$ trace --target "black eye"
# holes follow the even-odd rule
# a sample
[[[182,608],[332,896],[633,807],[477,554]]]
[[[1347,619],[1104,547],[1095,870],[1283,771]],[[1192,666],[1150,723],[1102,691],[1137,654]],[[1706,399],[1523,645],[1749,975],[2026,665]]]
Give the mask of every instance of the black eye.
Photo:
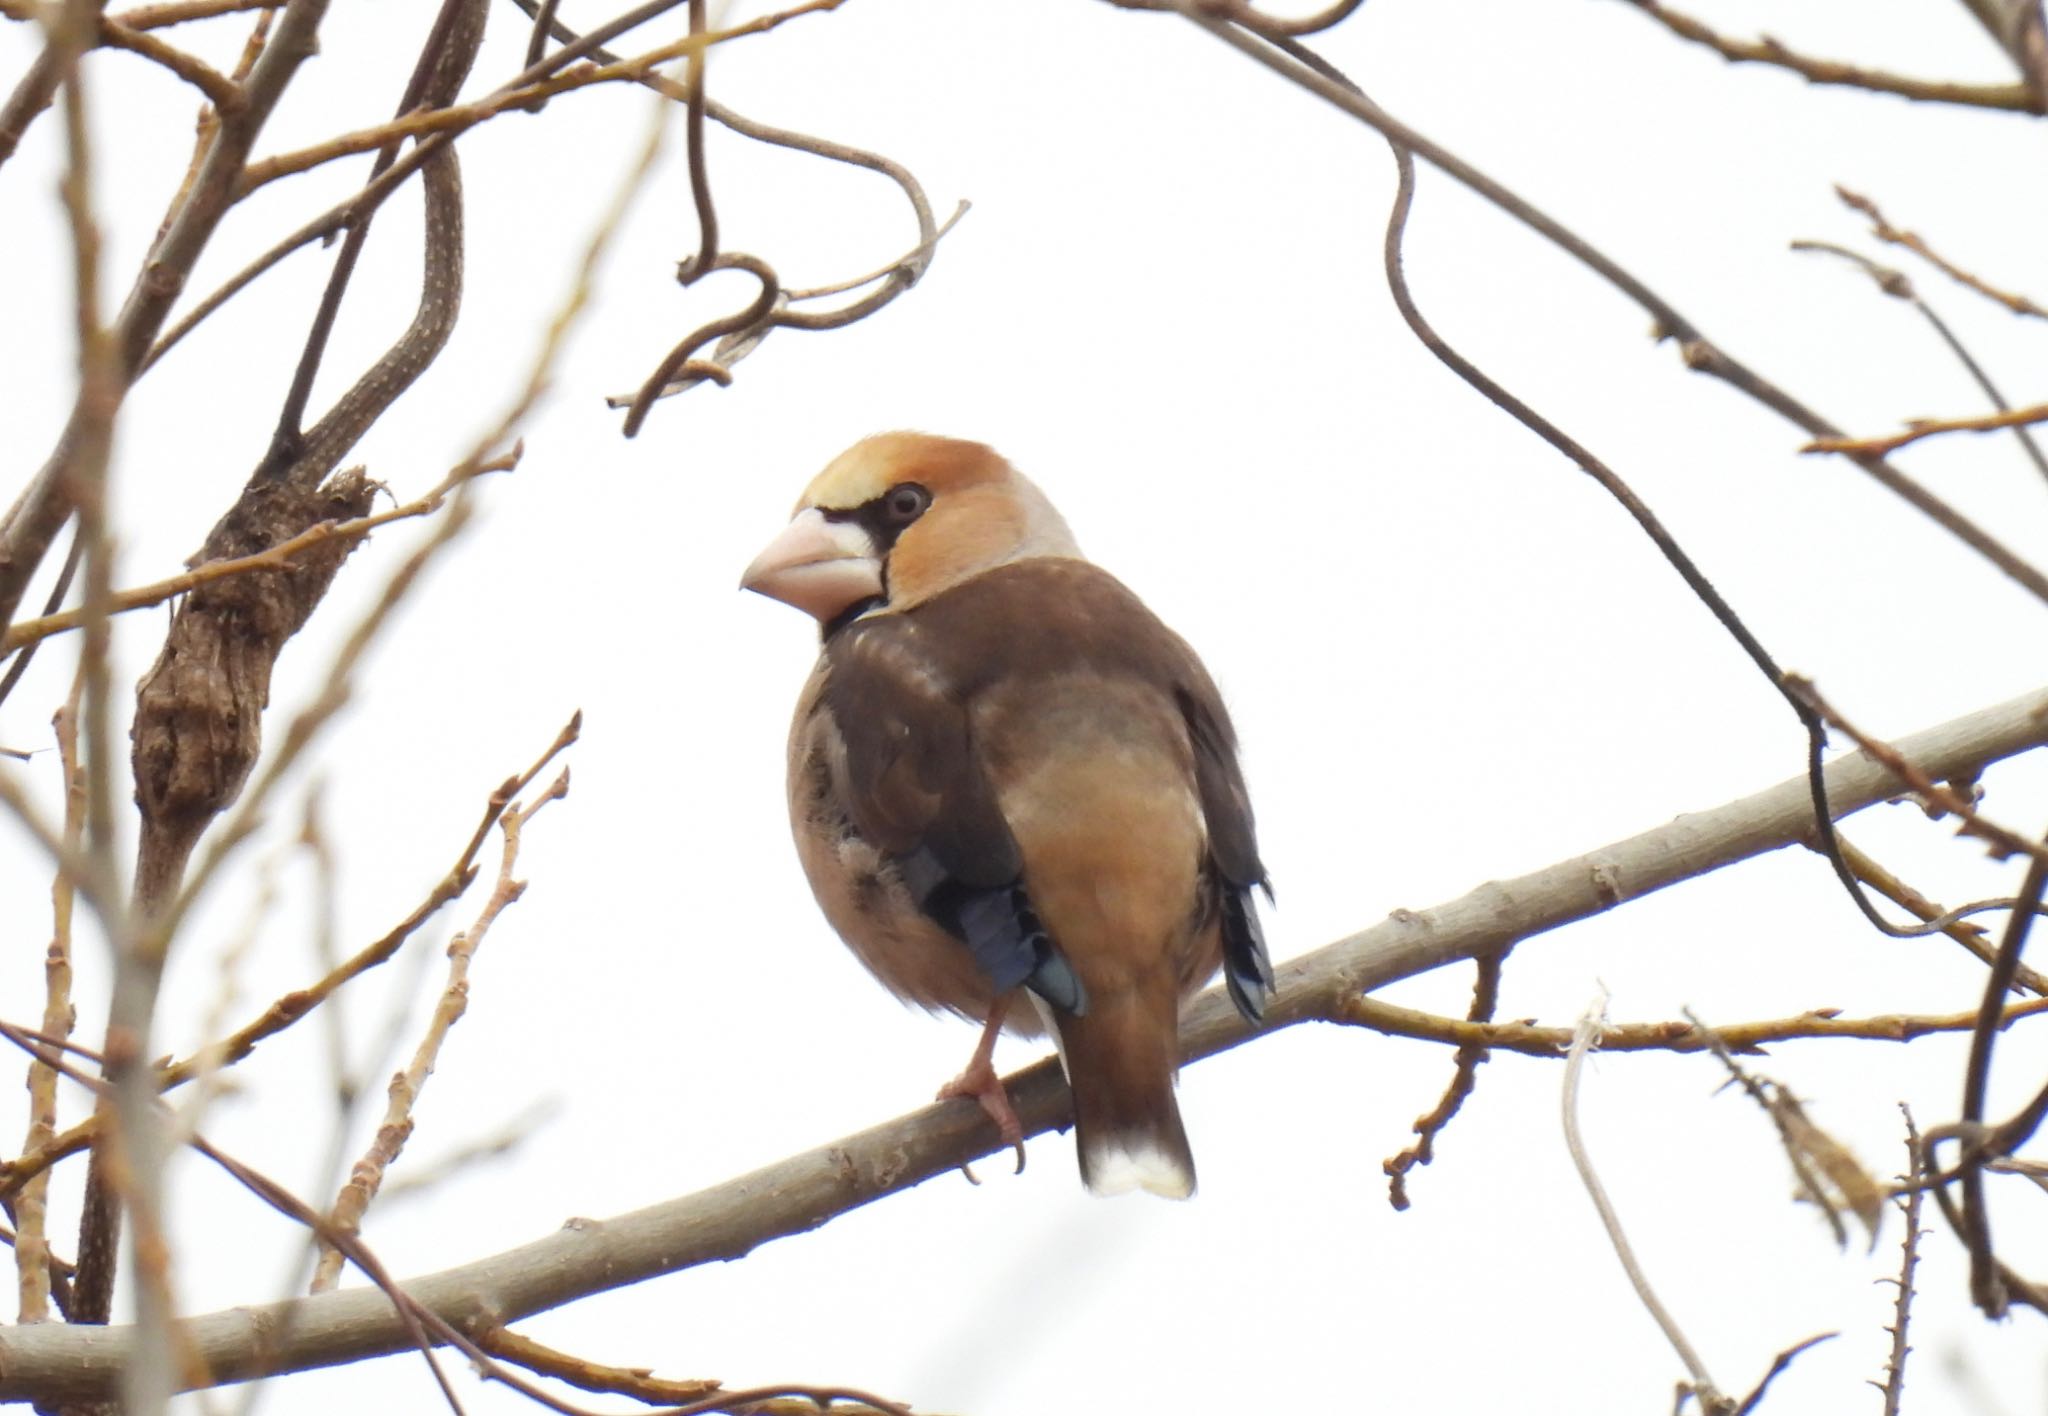
[[[915,521],[930,505],[932,498],[928,490],[916,483],[904,483],[893,488],[882,498],[882,509],[886,522],[894,527],[901,528]]]

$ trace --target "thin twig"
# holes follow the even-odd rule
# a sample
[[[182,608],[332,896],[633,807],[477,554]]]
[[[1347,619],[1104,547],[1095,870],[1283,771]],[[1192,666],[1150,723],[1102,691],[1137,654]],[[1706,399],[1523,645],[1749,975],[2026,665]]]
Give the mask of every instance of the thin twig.
[[[1604,1189],[1583,1141],[1578,1116],[1578,1093],[1586,1055],[1600,1040],[1606,997],[1604,991],[1589,1006],[1576,1028],[1567,1055],[1562,1094],[1562,1115],[1566,1147],[1632,1288],[1690,1374],[1693,1391],[1704,1410],[1718,1416],[1735,1405],[1721,1394],[1688,1339],[1656,1295],[1635,1256],[1620,1219]]]
[[[1712,1053],[1773,1123],[1798,1184],[1798,1195],[1822,1211],[1840,1247],[1848,1245],[1848,1231],[1841,1214],[1846,1210],[1865,1227],[1873,1250],[1882,1222],[1885,1191],[1848,1149],[1812,1121],[1797,1096],[1773,1078],[1754,1076],[1737,1061],[1729,1044],[1713,1029],[1705,1028],[1688,1008],[1686,1018],[1701,1030]]]
[[[2016,896],[1978,902],[1952,910],[1943,909],[1838,833],[1837,840],[1844,860],[1856,877],[1923,921],[1923,932],[1940,932],[1961,945],[1982,962],[1990,964],[1997,951],[1987,943],[1983,926],[1968,921],[1968,916],[1989,909],[2010,910],[2020,903]],[[2014,975],[2014,991],[2048,996],[2048,978],[2023,964]]]
[[[163,3],[141,5],[112,17],[132,29],[146,30],[252,10],[274,10],[282,6],[283,0],[167,0]]]
[[[195,56],[177,48],[142,30],[134,29],[113,18],[102,18],[99,29],[99,42],[106,47],[131,52],[160,66],[199,90],[219,112],[232,113],[244,103],[244,93],[239,85]]]
[[[532,1104],[493,1131],[474,1138],[418,1164],[382,1186],[378,1197],[387,1213],[393,1204],[405,1198],[423,1197],[460,1174],[507,1156],[523,1146],[560,1108],[557,1100],[546,1098]]]
[[[433,132],[362,190],[312,219],[260,255],[195,306],[150,349],[147,362],[152,364],[212,313],[291,253],[330,235],[377,207],[448,141],[485,118],[560,92],[607,82],[639,80],[655,67],[686,55],[698,47],[761,33],[806,14],[835,8],[845,0],[815,0],[696,39],[686,38],[615,65],[582,68],[551,77],[555,71],[602,47],[604,40],[635,26],[684,0],[650,0],[644,5],[564,47],[477,103],[435,112],[455,115],[444,129]],[[365,131],[356,152],[383,145],[396,124]],[[426,128],[442,120],[429,113],[409,122]]]
[[[1434,165],[1592,270],[1651,315],[1660,338],[1676,340],[1686,367],[1724,381],[1816,437],[1841,437],[1843,431],[1726,352],[1647,285],[1569,229],[1421,132],[1394,118],[1300,45],[1285,39],[1274,41],[1212,17],[1198,0],[1171,0],[1176,11],[1232,47]],[[2048,576],[1975,522],[1877,455],[1855,454],[1851,459],[1871,478],[1972,549],[2043,602],[2048,604]]]
[[[1427,1165],[1433,1161],[1435,1140],[1456,1115],[1476,1086],[1477,1070],[1488,1058],[1490,1050],[1481,1043],[1460,1043],[1454,1059],[1454,1074],[1436,1106],[1412,1124],[1418,1142],[1383,1163],[1383,1172],[1389,1176],[1389,1203],[1397,1212],[1409,1208],[1406,1180],[1408,1172],[1417,1165]],[[1477,959],[1472,1001],[1465,1022],[1483,1027],[1491,1023],[1497,1006],[1504,957],[1492,954]]]
[[[386,934],[339,963],[311,986],[282,995],[250,1022],[196,1054],[159,1070],[158,1089],[173,1090],[199,1074],[199,1056],[211,1052],[226,1067],[248,1057],[263,1040],[278,1034],[330,999],[349,981],[386,962],[435,914],[465,893],[476,876],[475,859],[506,806],[532,783],[552,760],[578,739],[582,714],[575,714],[549,747],[526,771],[501,783],[489,796],[482,817],[460,855],[420,903]],[[0,1165],[0,1202],[58,1162],[87,1148],[98,1132],[97,1118],[89,1118],[41,1146]]]
[[[1883,1383],[1872,1382],[1883,1393],[1884,1401],[1881,1416],[1901,1416],[1906,1362],[1911,1349],[1908,1336],[1921,1231],[1920,1221],[1925,1189],[1918,1182],[1922,1177],[1922,1144],[1909,1107],[1900,1103],[1907,1130],[1908,1165],[1904,1195],[1899,1200],[1905,1227],[1899,1276],[1891,1281],[1896,1287],[1893,1321],[1888,1329],[1891,1342]]]
[[[13,1206],[17,1224],[15,1244],[20,1296],[19,1321],[29,1323],[47,1321],[51,1288],[46,1222],[48,1177],[42,1173],[21,1188]],[[68,1039],[77,1014],[71,1000],[71,947],[76,888],[67,873],[59,869],[52,883],[52,936],[46,952],[43,1032],[60,1040]],[[84,837],[87,794],[83,768],[79,757],[78,722],[84,675],[78,674],[67,702],[58,709],[53,722],[65,792],[64,840],[75,850]],[[57,1072],[38,1058],[31,1058],[29,1070],[30,1120],[22,1151],[32,1153],[55,1139]]]
[[[46,617],[57,612],[67,594],[82,557],[83,540],[75,533],[57,577],[46,599],[42,614]],[[5,674],[0,677],[0,703],[10,696],[25,675],[35,655],[37,644],[30,643],[12,655]],[[0,641],[5,639],[5,632],[0,630]]]
[[[1892,226],[1873,200],[1838,183],[1834,190],[1842,202],[1868,219],[1873,237],[1889,244],[1897,245],[1914,253],[1956,282],[2020,315],[2048,319],[2048,308],[2016,292],[1998,287],[1943,257],[1916,233]]]
[[[1912,304],[1998,410],[2009,410],[2012,406],[1993,379],[1944,318],[1922,299],[1904,273],[1871,260],[1862,254],[1832,243],[1817,241],[1793,241],[1790,249],[1828,253],[1855,263],[1871,276],[1883,293]],[[2023,425],[2012,428],[2016,440],[2041,477],[2048,480],[2048,458],[2028,427]]]
[[[626,1395],[649,1404],[671,1406],[695,1402],[719,1390],[722,1384],[714,1380],[681,1380],[656,1378],[648,1368],[624,1368],[606,1365],[548,1347],[506,1327],[491,1327],[476,1334],[478,1345],[497,1358],[592,1392]]]
[[[385,1116],[368,1151],[356,1164],[327,1218],[332,1228],[355,1234],[386,1173],[401,1153],[413,1130],[413,1109],[452,1028],[468,1009],[470,963],[497,917],[523,895],[526,883],[513,877],[524,825],[550,802],[567,795],[570,774],[566,768],[530,806],[510,805],[499,821],[504,841],[497,883],[470,929],[457,934],[447,948],[449,963],[447,983],[409,1065],[391,1080]],[[311,1292],[328,1291],[338,1281],[344,1254],[332,1245],[323,1251],[311,1284]]]
[[[1538,1058],[1557,1059],[1569,1048],[1575,1030],[1523,1021],[1500,1023],[1478,1022],[1414,1010],[1365,995],[1345,1000],[1330,1020],[1387,1034],[1461,1048],[1507,1051]],[[1838,1009],[1817,1009],[1788,1017],[1716,1027],[1713,1032],[1733,1053],[1754,1053],[1771,1044],[1795,1040],[1844,1038],[1905,1043],[1927,1036],[1970,1031],[1979,1026],[1978,1010],[1945,1014],[1891,1014],[1843,1019]],[[1602,1024],[1602,1052],[1649,1051],[1683,1053],[1712,1050],[1712,1037],[1694,1021],[1681,1019],[1651,1022]],[[2037,998],[2011,1003],[1997,1016],[1999,1030],[2048,1011],[2048,999]]]
[[[1732,63],[1755,63],[1788,70],[1816,84],[1847,86],[1925,102],[1937,102],[2008,111],[2041,113],[2041,103],[2024,84],[1972,84],[1916,78],[1800,54],[1768,35],[1752,42],[1725,37],[1700,21],[1652,0],[1629,0],[1632,5],[1682,38],[1710,49]]]
[[[157,605],[212,581],[258,571],[286,569],[298,555],[320,546],[361,540],[379,528],[397,521],[428,516],[442,509],[458,484],[445,479],[420,497],[378,513],[342,521],[321,521],[300,534],[261,551],[246,556],[203,562],[190,570],[147,585],[114,592],[109,611],[117,614]],[[0,638],[0,654],[79,628],[85,618],[83,610],[71,610],[16,622]],[[520,447],[464,470],[466,477],[515,470],[524,450]]]
[[[1750,1416],[1760,1404],[1773,1381],[1788,1368],[1797,1357],[1824,1342],[1838,1337],[1839,1333],[1830,1331],[1807,1338],[1780,1352],[1762,1378],[1735,1410],[1734,1416]]]
[[[1864,437],[1823,437],[1813,439],[1799,447],[1802,453],[1852,453],[1883,456],[1924,439],[1954,432],[1988,432],[2025,427],[2048,422],[2048,402],[1980,415],[1941,419],[1919,419],[1910,421],[1904,430],[1895,434]]]
[[[118,317],[112,334],[117,372],[112,388],[77,399],[56,445],[0,525],[0,626],[12,621],[26,587],[61,528],[71,518],[78,463],[90,457],[94,424],[120,403],[162,321],[232,201],[230,187],[274,107],[299,67],[317,48],[316,35],[329,0],[287,0],[272,44],[267,45],[241,88],[244,102],[236,112],[224,116],[195,177],[177,196]],[[4,115],[0,113],[0,150],[7,148]]]

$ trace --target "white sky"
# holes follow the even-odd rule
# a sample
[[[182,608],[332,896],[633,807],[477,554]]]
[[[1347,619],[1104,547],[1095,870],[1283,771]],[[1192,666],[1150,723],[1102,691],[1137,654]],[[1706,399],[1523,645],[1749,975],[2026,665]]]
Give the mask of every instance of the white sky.
[[[161,1047],[203,1041],[259,861],[279,852],[316,777],[343,868],[339,939],[353,949],[401,918],[454,858],[489,791],[584,709],[573,794],[532,826],[521,868],[532,887],[489,936],[406,1161],[426,1161],[552,1097],[561,1111],[511,1158],[372,1216],[367,1235],[395,1273],[421,1273],[702,1186],[917,1106],[965,1059],[973,1030],[903,1011],[837,945],[802,885],[782,813],[783,732],[815,639],[802,617],[732,586],[814,470],[866,432],[909,425],[991,441],[1049,490],[1087,548],[1200,648],[1233,706],[1280,904],[1268,930],[1282,956],[1795,775],[1804,741],[1790,713],[1588,480],[1440,369],[1398,324],[1377,265],[1393,165],[1376,137],[1176,19],[1069,3],[854,0],[716,57],[712,91],[749,116],[875,148],[912,168],[941,212],[974,201],[917,290],[850,331],[777,334],[724,389],[664,403],[630,444],[600,396],[634,387],[675,339],[753,291],[739,276],[679,292],[671,263],[695,246],[678,128],[514,473],[484,488],[482,519],[402,613],[271,830],[188,935],[166,994]],[[944,1178],[749,1257],[592,1300],[525,1325],[544,1342],[666,1375],[847,1383],[954,1412],[1664,1410],[1681,1369],[1627,1289],[1563,1154],[1554,1063],[1499,1055],[1397,1216],[1379,1170],[1450,1075],[1435,1046],[1306,1027],[1190,1069],[1181,1090],[1203,1189],[1190,1205],[1086,1197],[1065,1135],[1037,1139],[1024,1177]],[[1322,47],[1380,101],[1604,246],[1749,363],[1855,431],[1982,404],[1915,315],[1836,262],[1788,253],[1791,238],[1861,239],[1829,185],[1846,182],[1990,277],[2044,293],[2038,123],[1821,89],[1684,48],[1625,4],[1373,3]],[[1408,250],[1417,295],[1449,338],[1629,476],[1779,656],[1875,731],[1901,735],[2040,684],[2039,606],[1845,464],[1794,457],[1798,432],[1649,343],[1643,313],[1437,174],[1425,172]],[[1764,1411],[1875,1411],[1899,1229],[1846,1256],[1799,1206],[1766,1121],[1701,1057],[1600,1059],[1586,1078],[1588,1139],[1650,1272],[1723,1386],[1745,1391],[1782,1347],[1839,1328],[1779,1381]],[[1785,852],[1524,945],[1509,964],[1502,1014],[1568,1024],[1604,981],[1618,1020],[1965,1009],[1981,974],[1953,945],[1874,937],[1811,855]],[[509,398],[575,257],[645,129],[645,95],[607,89],[495,122],[462,142],[470,205],[470,297],[451,347],[356,455],[403,497],[432,485]],[[174,571],[259,458],[328,259],[302,252],[163,363],[130,400],[116,470],[124,584]],[[54,119],[0,172],[1,486],[40,463],[71,398]],[[916,239],[889,183],[712,133],[724,238],[808,286],[882,265]],[[1929,1243],[1906,1408],[1916,1416],[2040,1410],[2048,1384],[2039,1314],[1991,1328],[1967,1307],[1959,1249],[1941,1232]],[[1786,1047],[1765,1064],[1881,1174],[1900,1167],[1899,1099],[1930,1124],[1955,1115],[1961,1040]],[[1960,5],[1701,3],[1724,29],[1929,76],[2003,81],[2006,66]],[[188,150],[192,97],[129,55],[94,56],[111,287],[123,291]],[[343,4],[260,148],[270,153],[385,116],[431,7]],[[264,1046],[207,1126],[216,1141],[311,1194],[329,1137],[317,1023]],[[182,1300],[195,1312],[276,1295],[292,1235],[199,1163],[177,1168]],[[1948,440],[1899,460],[2038,563],[2048,561],[2048,495],[2007,439]],[[323,406],[410,316],[418,205],[408,196],[381,219],[315,403]],[[1849,833],[1945,902],[2008,892],[2016,879],[1908,808],[1881,808]],[[12,833],[0,877],[0,1016],[39,1013],[45,865]],[[290,855],[229,1017],[314,977],[309,870]],[[277,709],[301,704],[361,606],[421,532],[380,534],[281,665]],[[2041,399],[2043,332],[1910,268],[2019,402]],[[360,179],[362,161],[270,189],[224,227],[195,293]],[[292,1409],[431,1409],[437,1398],[415,1358],[288,1381]],[[371,1056],[395,987],[441,974],[435,947],[481,903],[482,888],[344,1008],[357,1058]],[[48,652],[0,715],[0,743],[37,748],[70,676],[70,650]],[[2038,1199],[2007,1183],[1997,1233],[2022,1270],[2048,1269]],[[2000,1045],[1993,1114],[2033,1094],[2048,1048],[2024,1025]],[[2048,774],[2023,762],[1989,778],[2000,819],[2038,830]],[[524,22],[500,7],[472,91],[517,70]],[[1397,1002],[1462,1011],[1469,970],[1393,989]],[[147,667],[162,614],[122,622],[118,683]],[[99,1033],[105,960],[81,955],[82,1034]],[[527,1409],[460,1376],[471,1412]],[[0,75],[20,72],[31,40],[3,26]],[[54,800],[54,755],[19,769]]]

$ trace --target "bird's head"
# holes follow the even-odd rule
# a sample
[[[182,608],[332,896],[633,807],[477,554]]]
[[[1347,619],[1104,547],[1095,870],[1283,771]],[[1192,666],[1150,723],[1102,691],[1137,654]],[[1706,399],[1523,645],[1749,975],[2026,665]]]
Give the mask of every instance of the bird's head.
[[[1064,521],[1039,489],[984,444],[912,432],[888,432],[869,437],[838,456],[806,488],[791,522],[746,569],[740,585],[802,609],[827,627],[869,610],[905,610],[995,567],[1033,557],[1078,557],[1080,553]]]

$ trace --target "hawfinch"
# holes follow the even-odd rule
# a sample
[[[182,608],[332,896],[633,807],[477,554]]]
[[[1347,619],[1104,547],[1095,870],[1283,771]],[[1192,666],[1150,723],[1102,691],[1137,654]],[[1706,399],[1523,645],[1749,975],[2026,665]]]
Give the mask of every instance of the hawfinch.
[[[745,571],[742,585],[812,614],[822,626],[822,652],[799,700],[790,737],[788,791],[796,848],[824,914],[870,971],[902,999],[985,1023],[970,1067],[939,1096],[975,1096],[1021,1155],[1021,1129],[990,1060],[998,1031],[1053,1034],[1072,1090],[1081,1177],[1093,1193],[1192,1194],[1196,1174],[1175,1098],[1180,1004],[1221,966],[1239,1011],[1256,1021],[1273,979],[1251,891],[1267,888],[1231,726],[1216,689],[1194,652],[1118,581],[1086,560],[1047,497],[986,445],[896,431],[867,438],[834,460],[806,489],[791,523]]]

